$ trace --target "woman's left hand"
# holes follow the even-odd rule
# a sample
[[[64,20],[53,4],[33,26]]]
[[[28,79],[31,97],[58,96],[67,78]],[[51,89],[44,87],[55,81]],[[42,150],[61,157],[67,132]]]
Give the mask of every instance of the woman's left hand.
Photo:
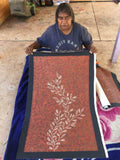
[[[95,53],[96,55],[97,51],[96,47],[92,44],[91,44],[87,46],[87,48],[91,54],[94,54]]]

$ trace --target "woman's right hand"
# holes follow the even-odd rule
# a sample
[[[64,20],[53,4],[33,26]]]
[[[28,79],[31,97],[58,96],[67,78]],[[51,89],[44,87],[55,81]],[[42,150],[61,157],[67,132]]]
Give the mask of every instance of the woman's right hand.
[[[36,42],[34,42],[26,48],[25,52],[27,53],[25,54],[33,54],[33,50],[35,49],[39,49],[40,47],[39,43],[35,41]]]
[[[25,53],[28,54],[32,54],[33,52],[33,46],[31,45],[29,46],[25,49]]]

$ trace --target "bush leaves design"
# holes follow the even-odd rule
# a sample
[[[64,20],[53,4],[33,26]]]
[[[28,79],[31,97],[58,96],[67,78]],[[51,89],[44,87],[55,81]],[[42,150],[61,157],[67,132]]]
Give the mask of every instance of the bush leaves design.
[[[55,112],[55,117],[53,121],[50,125],[50,127],[48,131],[47,132],[47,144],[49,148],[49,150],[54,151],[56,151],[60,145],[61,143],[65,141],[65,136],[67,135],[67,131],[71,129],[76,126],[77,121],[82,119],[85,115],[83,112],[84,112],[84,108],[80,109],[80,108],[75,111],[74,110],[73,108],[70,108],[70,105],[74,102],[76,101],[77,97],[72,95],[72,93],[66,93],[64,87],[61,83],[62,81],[62,77],[60,74],[56,73],[56,79],[51,82],[48,82],[48,87],[51,91],[51,92],[55,94],[56,96],[53,97],[57,104],[62,106],[63,108],[62,112],[61,110],[60,112],[57,108]]]

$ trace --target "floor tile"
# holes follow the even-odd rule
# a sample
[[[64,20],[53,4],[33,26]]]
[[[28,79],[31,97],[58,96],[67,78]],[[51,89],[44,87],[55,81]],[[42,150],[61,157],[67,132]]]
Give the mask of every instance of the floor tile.
[[[119,28],[120,23],[119,19],[120,21],[120,5],[117,4],[113,2],[105,2],[107,3],[99,2],[93,2],[95,3],[91,3],[93,4],[93,8],[95,15],[96,22],[98,27],[100,38],[102,40],[116,40],[117,33]]]
[[[94,13],[92,7],[92,3],[90,2],[91,3],[87,2],[89,3],[71,3],[71,5],[74,11],[75,15],[75,21],[86,27],[91,34],[94,40],[99,40],[99,37],[97,28],[94,16]]]

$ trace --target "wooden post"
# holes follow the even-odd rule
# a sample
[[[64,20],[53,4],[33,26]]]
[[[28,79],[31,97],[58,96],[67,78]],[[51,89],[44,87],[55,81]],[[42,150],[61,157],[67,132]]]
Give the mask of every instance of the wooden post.
[[[111,58],[112,62],[117,62],[117,59],[120,52],[120,26],[119,28],[116,40],[113,51],[112,56]]]
[[[10,11],[9,4],[8,0],[0,0],[0,25],[3,23],[10,14]]]

